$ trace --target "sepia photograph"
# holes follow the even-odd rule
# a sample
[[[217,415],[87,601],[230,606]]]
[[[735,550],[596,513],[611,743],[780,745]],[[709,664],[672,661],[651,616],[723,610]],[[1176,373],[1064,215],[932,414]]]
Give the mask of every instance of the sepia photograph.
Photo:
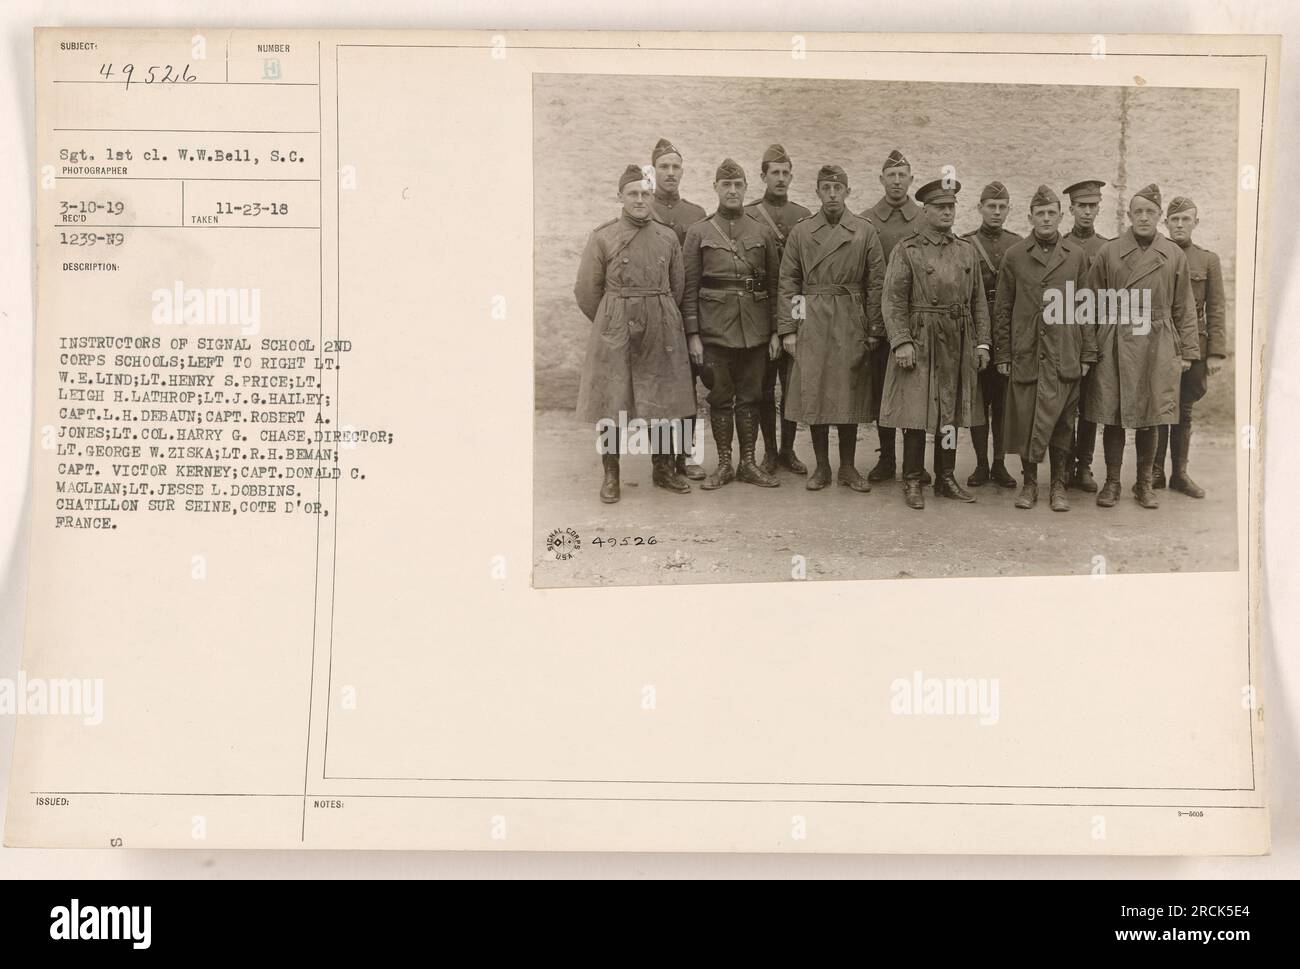
[[[10,674],[0,675],[0,717],[14,717],[3,839],[14,850],[191,849],[199,865],[224,851],[658,854],[931,855],[1077,856],[1108,876],[1102,856],[1266,855],[1285,824],[1287,746],[1273,678],[1284,601],[1269,590],[1296,542],[1264,540],[1264,413],[1284,414],[1292,383],[1275,366],[1289,306],[1282,135],[1278,37],[1247,35],[825,32],[787,31],[40,28],[34,33],[28,229],[10,239],[33,268],[30,359],[25,485]],[[96,899],[44,902],[35,925],[69,939]],[[1293,455],[1269,442],[1275,483]]]
[[[538,74],[534,78],[534,586],[545,587],[841,579],[1228,571],[1238,568],[1235,306],[1238,104],[1236,90],[754,78]]]

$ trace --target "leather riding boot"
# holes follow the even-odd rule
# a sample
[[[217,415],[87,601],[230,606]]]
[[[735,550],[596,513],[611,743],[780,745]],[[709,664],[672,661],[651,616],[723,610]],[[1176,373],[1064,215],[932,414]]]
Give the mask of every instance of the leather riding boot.
[[[1097,424],[1079,418],[1077,425],[1077,434],[1072,460],[1073,467],[1069,471],[1068,486],[1087,493],[1097,493],[1098,486],[1091,469],[1096,444]]]
[[[677,472],[675,467],[674,456],[670,454],[652,454],[652,482],[654,486],[680,494],[691,492],[691,486],[684,476]]]
[[[684,454],[675,455],[674,466],[674,472],[690,480],[702,480],[706,475],[704,469],[700,466],[692,461],[688,461]]]
[[[673,469],[676,474],[684,476],[690,480],[703,480],[705,476],[704,469],[692,461],[688,461],[684,450],[674,455]],[[696,433],[700,433],[697,428],[698,418],[693,414],[682,419],[684,426],[688,421]]]
[[[732,464],[733,412],[729,410],[725,412],[711,410],[710,417],[711,427],[718,455],[717,468],[712,474],[708,475],[701,485],[702,490],[717,490],[735,479],[735,473]]]
[[[925,447],[925,435],[923,431],[907,430],[904,434],[903,479],[904,486],[903,497],[905,504],[910,508],[918,510],[924,509],[925,503],[922,478]]]
[[[616,454],[601,454],[604,476],[599,494],[601,502],[613,504],[619,501],[621,495],[620,486],[620,456]]]
[[[840,463],[837,474],[839,484],[847,486],[857,492],[865,493],[871,491],[871,486],[867,479],[859,473],[855,466],[855,461],[858,425],[854,424],[839,424],[837,429]]]
[[[975,496],[966,491],[956,480],[954,474],[956,453],[955,449],[950,450],[939,447],[936,440],[936,478],[934,488],[936,495],[964,502],[976,502]]]
[[[1049,496],[1049,504],[1052,512],[1068,512],[1070,508],[1067,492],[1066,472],[1069,465],[1070,454],[1068,449],[1063,448],[1049,447],[1049,456],[1051,471],[1051,480]]]
[[[1133,494],[1140,505],[1147,509],[1155,509],[1159,507],[1159,500],[1152,486],[1152,480],[1157,433],[1157,427],[1138,428],[1135,432],[1135,440],[1137,456],[1137,480],[1133,489]]]
[[[763,471],[770,475],[775,473],[777,467],[779,446],[776,433],[777,408],[775,398],[768,399],[764,398],[757,403],[758,423],[762,438],[763,448],[763,458],[760,466]]]
[[[1141,507],[1148,509],[1157,509],[1159,505],[1159,500],[1152,486],[1152,468],[1139,466],[1137,474],[1137,480],[1132,490],[1135,498]]]
[[[817,424],[810,427],[815,456],[815,469],[808,479],[806,486],[807,490],[821,490],[828,486],[831,480],[831,473],[829,461],[829,424]]]
[[[740,462],[736,472],[737,480],[763,487],[777,487],[781,482],[758,466],[755,460],[755,455],[758,433],[758,419],[757,408],[753,405],[743,405],[736,410],[736,424],[740,440]]]
[[[991,402],[989,428],[992,440],[992,463],[990,476],[992,481],[1003,488],[1013,488],[1017,485],[1014,478],[1008,471],[1005,464],[1006,455],[1004,442],[1005,428],[1004,414],[1005,410],[1005,402],[1003,396],[999,395]]]
[[[1205,490],[1194,482],[1187,474],[1187,469],[1192,431],[1192,424],[1190,416],[1185,416],[1183,422],[1171,428],[1171,446],[1173,457],[1173,473],[1169,482],[1169,487],[1193,498],[1205,498]]]
[[[1117,502],[1121,489],[1120,476],[1122,469],[1119,465],[1112,466],[1108,464],[1105,482],[1097,493],[1096,504],[1101,507],[1113,507]]]
[[[868,482],[875,483],[894,479],[897,470],[896,457],[896,430],[892,428],[887,428],[877,424],[880,457],[877,463],[867,474]]]
[[[1014,479],[1006,469],[1004,456],[999,456],[996,452],[991,467],[990,477],[993,482],[999,486],[1005,488],[1014,488],[1016,483]]]
[[[1023,484],[1020,492],[1015,501],[1014,506],[1018,509],[1031,509],[1038,502],[1037,471],[1037,463],[1022,459],[1023,477]]]
[[[970,433],[975,452],[977,464],[976,468],[968,478],[967,485],[971,487],[979,487],[987,484],[990,479],[990,472],[988,458],[988,451],[989,429],[987,425],[979,425],[970,428]]]
[[[1167,450],[1170,439],[1170,425],[1160,425],[1157,430],[1157,442],[1153,464],[1152,487],[1156,489],[1164,489],[1167,485],[1165,470],[1165,462]]]
[[[794,443],[797,431],[797,422],[789,420],[781,419],[781,445],[777,458],[778,464],[799,475],[806,475],[808,471],[807,467],[797,456],[794,450]]]
[[[1118,501],[1126,435],[1124,427],[1107,425],[1103,429],[1103,449],[1107,470],[1105,483],[1099,492],[1096,501],[1099,507],[1113,507]],[[1081,421],[1080,427],[1081,440],[1083,425]]]

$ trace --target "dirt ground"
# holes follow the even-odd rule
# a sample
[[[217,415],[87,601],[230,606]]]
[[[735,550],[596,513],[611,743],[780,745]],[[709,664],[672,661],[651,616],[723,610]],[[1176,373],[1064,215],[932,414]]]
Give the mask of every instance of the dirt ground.
[[[1101,554],[1108,572],[1218,571],[1236,569],[1235,440],[1227,428],[1199,430],[1193,441],[1189,473],[1208,493],[1202,501],[1164,490],[1159,510],[1140,509],[1129,491],[1135,477],[1132,443],[1127,448],[1123,492],[1116,508],[1098,508],[1093,495],[1070,491],[1071,512],[1054,514],[1047,506],[1047,463],[1040,470],[1040,503],[1030,511],[1013,508],[1016,491],[989,485],[973,490],[978,500],[973,505],[936,497],[926,488],[927,507],[920,513],[903,505],[900,482],[878,484],[866,495],[835,485],[816,493],[805,490],[805,478],[780,469],[781,487],[770,490],[738,482],[716,491],[677,495],[651,486],[649,456],[623,458],[621,502],[608,506],[598,500],[601,466],[590,427],[565,411],[536,411],[535,416],[534,586],[547,587],[790,580],[793,555],[805,556],[807,579],[1088,574]],[[862,426],[856,465],[864,473],[877,461],[875,426]],[[958,445],[957,475],[962,484],[974,466],[974,453],[964,430]],[[562,544],[560,557],[548,549],[548,537],[570,528],[577,536],[578,548]],[[803,428],[796,449],[811,466],[813,448]],[[711,438],[705,443],[705,468],[712,470],[716,455]],[[1007,468],[1019,478],[1019,458],[1010,457]],[[1101,440],[1093,470],[1102,474]],[[832,431],[832,462],[837,463],[836,440]]]

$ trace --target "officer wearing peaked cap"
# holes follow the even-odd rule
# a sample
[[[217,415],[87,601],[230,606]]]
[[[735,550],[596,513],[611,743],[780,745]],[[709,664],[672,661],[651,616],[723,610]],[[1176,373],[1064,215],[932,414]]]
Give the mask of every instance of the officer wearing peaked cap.
[[[915,195],[923,205],[922,228],[896,246],[886,274],[883,301],[884,318],[892,353],[886,374],[882,402],[881,423],[904,430],[904,501],[910,508],[923,509],[922,475],[926,432],[934,432],[942,444],[935,476],[935,494],[967,502],[976,500],[955,481],[955,429],[983,422],[978,373],[990,363],[990,324],[977,253],[973,246],[951,234],[959,182],[944,178],[924,185]]]
[[[747,182],[742,166],[728,157],[717,167],[714,186],[719,201],[716,212],[688,228],[683,253],[686,277],[683,308],[689,351],[695,363],[712,369],[713,382],[708,395],[711,427],[718,453],[718,468],[701,485],[706,490],[715,490],[736,479],[764,487],[776,487],[780,482],[755,463],[759,403],[766,361],[780,353],[773,308],[780,265],[774,233],[743,208]],[[740,462],[734,470],[732,466],[733,425],[740,439]]]
[[[597,227],[589,237],[580,262],[574,292],[579,307],[592,324],[579,390],[578,411],[581,418],[595,423],[604,472],[599,498],[608,504],[620,499],[620,453],[625,443],[609,427],[617,427],[619,418],[670,421],[692,411],[695,403],[684,328],[679,308],[684,285],[681,249],[672,230],[652,218],[652,187],[639,166],[629,164],[618,180],[621,215]],[[652,457],[654,485],[676,492],[689,491],[691,487],[673,471],[673,454],[655,452]]]
[[[897,243],[916,231],[916,218],[922,209],[909,195],[914,179],[909,161],[897,148],[891,150],[884,160],[878,178],[885,193],[874,204],[859,214],[877,230],[886,266]],[[870,482],[892,480],[897,472],[896,431],[878,419],[877,428],[880,458],[867,475]],[[872,352],[873,408],[879,414],[885,375],[891,351],[886,341],[882,341]],[[930,482],[923,470],[923,481]]]
[[[777,466],[783,466],[797,474],[807,475],[807,468],[794,452],[794,444],[798,424],[785,415],[793,358],[782,349],[775,359],[769,360],[764,375],[762,397],[759,407],[759,421],[765,452],[761,467],[767,474],[775,473]],[[765,190],[762,197],[746,204],[746,211],[764,223],[775,235],[779,254],[783,254],[786,240],[795,224],[812,214],[808,209],[790,199],[788,190],[793,177],[793,162],[781,144],[771,144],[762,155],[760,174]],[[780,443],[778,448],[776,439],[778,407],[775,390],[779,379],[781,388]]]
[[[1071,200],[1069,205],[1073,224],[1067,236],[1082,247],[1089,265],[1103,244],[1111,240],[1096,232],[1094,227],[1102,199],[1101,190],[1107,183],[1099,179],[1084,179],[1064,188],[1064,194]],[[1095,424],[1086,418],[1081,407],[1073,440],[1071,460],[1067,475],[1068,486],[1089,493],[1097,493],[1098,486],[1091,469],[1095,452],[1097,428]],[[1091,375],[1083,377],[1080,394],[1085,397]]]
[[[654,172],[653,214],[655,219],[674,230],[679,245],[684,243],[686,231],[692,224],[704,218],[707,214],[703,208],[682,198],[678,192],[684,170],[682,153],[672,142],[662,137],[653,148],[651,162]],[[675,459],[675,472],[692,480],[702,480],[705,476],[704,470],[692,462],[687,462],[685,453],[679,453]],[[690,422],[693,431],[695,410],[688,415],[683,415],[683,420]],[[694,366],[691,373],[696,374]]]
[[[1005,467],[1005,447],[1003,434],[1004,406],[1007,390],[1007,380],[995,366],[989,366],[980,372],[981,393],[986,422],[970,427],[971,441],[976,453],[977,466],[966,482],[970,486],[982,486],[991,480],[1001,487],[1014,487],[1015,482]],[[1014,244],[1022,239],[1020,235],[1004,228],[1010,205],[1009,191],[1001,181],[992,181],[982,190],[979,203],[981,222],[979,228],[962,236],[976,248],[980,258],[981,276],[991,319],[993,313],[999,268],[1004,255]],[[991,468],[988,452],[991,434],[993,455]]]

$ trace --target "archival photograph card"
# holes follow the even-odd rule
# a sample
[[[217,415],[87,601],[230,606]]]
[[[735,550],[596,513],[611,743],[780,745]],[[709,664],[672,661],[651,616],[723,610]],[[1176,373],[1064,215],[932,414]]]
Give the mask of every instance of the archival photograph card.
[[[47,28],[36,31],[36,323],[28,607],[22,675],[0,697],[19,717],[4,840],[14,846],[1260,855],[1270,851],[1259,615],[1264,363],[1279,39],[1255,36],[678,33]]]

